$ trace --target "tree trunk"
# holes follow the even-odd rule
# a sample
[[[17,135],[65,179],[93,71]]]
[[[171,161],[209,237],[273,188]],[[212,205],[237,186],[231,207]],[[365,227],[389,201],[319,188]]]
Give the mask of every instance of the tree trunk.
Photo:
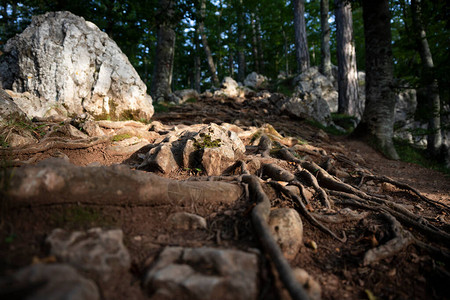
[[[251,17],[252,37],[252,50],[254,58],[254,68],[256,72],[256,73],[260,74],[260,70],[259,66],[260,66],[258,49],[257,42],[257,34],[255,18],[256,18],[254,13],[251,13]]]
[[[211,75],[211,79],[212,83],[215,87],[219,87],[220,83],[216,72],[216,69],[212,55],[207,39],[207,37],[204,31],[204,25],[205,11],[206,5],[205,0],[202,0],[201,3],[200,15],[199,26],[199,30],[201,37],[202,43],[206,56],[208,65]]]
[[[195,48],[194,55],[194,74],[193,87],[196,91],[200,93],[201,91],[200,85],[201,75],[201,63],[200,56],[199,35],[199,28],[198,24],[196,25],[194,36],[194,44]]]
[[[338,67],[338,90],[339,94],[338,99],[338,113],[343,114],[360,117],[361,113],[358,97],[358,85],[355,49],[353,39],[353,28],[351,4],[345,0],[335,0],[335,9],[337,32],[337,45]]]
[[[433,73],[434,65],[432,55],[431,53],[421,15],[421,0],[412,0],[411,3],[413,22],[415,31],[418,41],[418,49],[421,59],[423,72],[422,73],[422,81],[426,89],[425,95],[429,112],[427,148],[433,155],[439,154],[442,143],[440,112],[440,100],[438,83]]]
[[[257,40],[257,44],[259,56],[259,67],[261,74],[264,74],[265,71],[264,66],[264,56],[263,52],[262,39],[261,40],[262,35],[261,28],[261,24],[259,14],[260,11],[258,6],[257,8],[257,15],[255,20],[256,24],[256,30],[257,36],[256,34]]]
[[[305,14],[304,0],[293,0],[294,19],[295,41],[298,70],[301,73],[308,69],[310,66],[310,61],[307,40],[306,28],[305,19],[304,12]]]
[[[158,25],[157,39],[157,43],[152,83],[151,88],[151,94],[155,102],[164,101],[171,93],[172,73],[173,69],[174,57],[175,41],[176,37],[174,29],[173,20],[172,20],[174,12],[173,8],[174,2],[173,0],[159,0],[159,4],[161,13],[163,16],[159,19],[163,21]]]
[[[238,36],[238,81],[242,83],[244,82],[246,73],[246,69],[245,48],[244,23],[245,16],[243,12],[243,1],[239,0],[237,4],[237,14],[238,24],[237,28]]]
[[[388,0],[373,1],[371,0],[362,0],[365,40],[366,62],[366,105],[361,121],[355,130],[354,136],[365,137],[389,158],[395,159],[399,158],[392,142],[393,132],[395,101],[395,97],[393,89],[393,58],[391,46],[391,37],[389,4]]]
[[[320,0],[321,35],[321,57],[320,72],[325,76],[329,78],[331,77],[331,66],[330,43],[330,27],[328,22],[329,14],[329,0]]]

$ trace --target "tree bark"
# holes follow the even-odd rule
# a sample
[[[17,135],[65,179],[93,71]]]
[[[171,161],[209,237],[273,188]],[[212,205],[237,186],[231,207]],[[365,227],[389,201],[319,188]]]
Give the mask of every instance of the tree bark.
[[[219,87],[220,83],[216,72],[216,69],[210,48],[207,39],[207,37],[204,31],[204,22],[206,5],[205,0],[202,0],[201,3],[200,11],[199,30],[201,37],[202,43],[207,59],[208,66],[211,74],[211,79],[212,83],[215,87]]]
[[[399,159],[392,141],[393,132],[395,101],[395,97],[393,89],[393,58],[391,46],[391,37],[389,4],[388,0],[373,1],[369,0],[362,0],[365,40],[366,62],[366,104],[362,119],[355,130],[354,135],[358,137],[365,137],[390,159]]]
[[[320,72],[325,76],[329,78],[331,77],[331,66],[330,43],[330,27],[328,22],[329,14],[329,0],[320,0],[321,35],[321,57]]]
[[[359,106],[358,95],[358,84],[357,77],[356,56],[353,38],[353,28],[351,4],[345,0],[335,0],[335,10],[337,30],[337,45],[338,67],[338,90],[339,94],[338,99],[338,113],[359,117],[362,113]]]
[[[193,83],[193,87],[196,91],[200,93],[201,91],[200,83],[201,79],[201,62],[200,57],[199,32],[199,28],[198,24],[196,25],[194,36],[194,44],[195,48],[194,59],[194,75],[193,73],[194,78]]]
[[[157,43],[154,68],[151,89],[151,94],[155,102],[164,101],[171,93],[172,74],[173,68],[175,44],[176,35],[174,29],[173,19],[174,11],[173,6],[175,1],[171,0],[159,0],[159,7],[161,16],[160,20],[164,20],[159,25],[157,36]]]
[[[237,18],[238,24],[237,28],[238,36],[238,81],[243,83],[245,79],[246,71],[245,45],[244,23],[245,17],[244,13],[243,12],[243,2],[242,0],[238,0],[237,7]]]
[[[254,13],[251,13],[251,17],[252,35],[252,50],[254,58],[254,66],[256,73],[260,74],[260,70],[259,66],[260,66],[259,56],[257,42],[257,36],[256,23],[255,19],[256,17]]]
[[[427,148],[433,155],[439,154],[442,143],[440,112],[440,100],[438,82],[435,77],[433,72],[434,66],[432,55],[431,53],[421,15],[421,0],[412,0],[411,3],[413,23],[414,25],[414,30],[418,40],[418,49],[421,59],[423,72],[422,73],[422,81],[426,89],[425,95],[427,99],[427,104],[429,112]]]
[[[301,73],[308,69],[310,66],[310,62],[308,46],[307,41],[306,26],[304,12],[305,14],[304,0],[293,0],[294,19],[295,41],[298,70]]]
[[[262,35],[261,28],[261,24],[259,14],[260,10],[258,6],[257,9],[257,13],[255,21],[256,22],[257,44],[259,56],[259,67],[261,74],[264,74],[265,71],[264,66],[264,56],[263,52],[262,39],[261,40]]]

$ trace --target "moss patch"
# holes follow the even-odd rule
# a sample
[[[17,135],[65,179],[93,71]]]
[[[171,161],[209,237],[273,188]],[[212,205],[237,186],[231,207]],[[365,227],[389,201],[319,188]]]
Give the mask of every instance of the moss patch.
[[[207,148],[211,148],[220,147],[222,142],[220,139],[212,140],[211,136],[208,134],[201,133],[200,135],[201,139],[199,140],[195,140],[194,142],[194,146],[196,150],[199,150]]]
[[[117,142],[122,141],[126,139],[128,139],[132,137],[133,136],[127,133],[123,133],[125,134],[120,134],[113,136],[111,140],[114,142]]]

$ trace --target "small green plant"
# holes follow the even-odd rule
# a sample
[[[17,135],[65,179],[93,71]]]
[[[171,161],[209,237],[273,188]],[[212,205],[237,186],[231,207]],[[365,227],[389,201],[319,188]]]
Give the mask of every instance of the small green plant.
[[[221,141],[220,139],[212,140],[210,135],[209,134],[201,133],[200,136],[203,139],[199,140],[195,140],[194,142],[194,146],[196,150],[201,150],[207,148],[211,148],[220,147],[221,145]]]
[[[174,106],[175,105],[165,102],[155,102],[157,103],[153,103],[154,110],[157,114],[158,113],[168,112],[170,108]]]
[[[185,103],[196,103],[197,101],[197,99],[195,98],[190,98],[186,100]]]
[[[112,137],[112,141],[115,142],[124,141],[122,140],[128,139],[132,137],[133,136],[127,133],[123,133],[125,134],[119,134]]]
[[[306,122],[311,125],[317,128],[321,129],[327,133],[333,135],[337,135],[337,136],[341,135],[345,135],[349,133],[348,132],[344,132],[333,126],[325,126],[318,122],[319,121],[311,120],[307,120]]]

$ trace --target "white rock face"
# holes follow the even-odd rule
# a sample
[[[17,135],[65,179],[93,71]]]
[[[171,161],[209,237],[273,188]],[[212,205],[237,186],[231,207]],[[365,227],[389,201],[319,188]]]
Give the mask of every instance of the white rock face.
[[[32,23],[20,34],[9,40],[4,49],[4,55],[0,68],[0,82],[3,88],[12,90],[19,93],[28,92],[33,95],[46,100],[51,105],[57,104],[61,105],[66,109],[68,114],[79,114],[87,112],[95,116],[109,116],[113,118],[119,118],[124,114],[132,114],[137,118],[149,119],[153,114],[152,98],[146,94],[146,87],[135,70],[115,42],[111,39],[95,25],[69,12],[50,12],[43,15],[34,17]]]
[[[0,122],[4,121],[5,120],[6,121],[15,116],[17,117],[24,116],[26,115],[24,113],[17,104],[13,100],[8,93],[7,93],[2,89],[0,87]]]

